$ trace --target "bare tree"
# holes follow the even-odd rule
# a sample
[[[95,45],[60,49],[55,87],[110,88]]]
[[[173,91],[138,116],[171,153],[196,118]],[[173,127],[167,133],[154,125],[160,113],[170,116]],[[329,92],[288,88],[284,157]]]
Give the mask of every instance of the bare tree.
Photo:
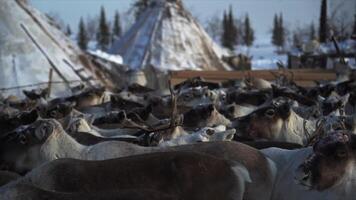
[[[205,28],[208,34],[216,41],[220,41],[220,38],[222,34],[222,19],[217,15],[213,15],[212,17],[208,18],[205,24]]]
[[[66,29],[66,23],[65,25],[64,21],[57,12],[55,12],[51,11],[51,12],[46,13],[46,15],[54,24],[52,25],[54,25],[59,29],[63,31],[67,30]]]
[[[352,15],[349,13],[344,11],[340,11],[337,15],[335,15],[333,19],[330,19],[330,27],[333,32],[334,35],[341,41],[346,39],[351,35],[352,31],[352,25],[353,23],[351,19],[352,19]]]
[[[353,13],[349,12],[350,7],[349,2],[348,0],[340,0],[338,1],[331,1],[331,12],[329,19],[330,29],[333,33],[338,39],[339,40],[344,40],[348,38],[352,33],[353,16],[352,18]]]
[[[89,39],[90,40],[94,40],[96,39],[96,35],[99,24],[99,17],[97,16],[91,17],[93,16],[87,16],[86,19],[86,27],[87,35]]]

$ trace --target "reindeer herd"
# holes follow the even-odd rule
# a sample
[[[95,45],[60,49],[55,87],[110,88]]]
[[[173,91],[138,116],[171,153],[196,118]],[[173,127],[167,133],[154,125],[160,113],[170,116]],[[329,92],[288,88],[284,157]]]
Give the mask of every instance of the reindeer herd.
[[[174,199],[211,200],[224,199],[229,200],[246,199],[250,200],[271,199],[275,200],[290,199],[322,200],[355,199],[356,175],[356,80],[351,80],[324,83],[306,89],[282,77],[272,82],[256,78],[218,83],[209,82],[199,78],[188,79],[167,91],[158,91],[135,84],[111,93],[102,88],[72,88],[73,96],[49,99],[45,88],[24,92],[25,100],[10,96],[0,98],[0,200],[73,200],[103,199],[108,200]]]

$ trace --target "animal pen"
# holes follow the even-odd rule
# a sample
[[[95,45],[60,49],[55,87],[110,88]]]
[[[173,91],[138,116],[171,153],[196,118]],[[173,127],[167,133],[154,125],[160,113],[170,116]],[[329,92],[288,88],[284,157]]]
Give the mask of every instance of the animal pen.
[[[133,5],[138,7],[134,22],[122,36],[110,38],[112,45],[106,49],[90,49],[93,43],[82,45],[83,33],[74,39],[60,30],[55,21],[31,6],[37,0],[0,0],[0,200],[224,200],[305,200],[354,200],[356,195],[356,74],[351,63],[344,58],[334,37],[334,42],[339,52],[332,55],[332,63],[339,67],[325,67],[319,56],[310,51],[305,57],[291,58],[289,67],[281,61],[276,62],[278,69],[250,70],[256,62],[251,56],[223,48],[216,39],[209,36],[205,29],[183,4],[184,0],[139,0]],[[231,5],[229,15],[224,14],[223,26],[234,24]],[[303,60],[312,60],[312,68],[298,68],[308,66]],[[86,24],[80,19],[80,33]],[[276,15],[276,24],[282,23],[281,17]],[[247,34],[249,22],[246,16],[245,25]],[[72,0],[59,2],[64,4],[76,2]],[[87,10],[83,3],[79,10]],[[261,55],[257,60],[266,61]],[[353,40],[344,43],[356,44]]]

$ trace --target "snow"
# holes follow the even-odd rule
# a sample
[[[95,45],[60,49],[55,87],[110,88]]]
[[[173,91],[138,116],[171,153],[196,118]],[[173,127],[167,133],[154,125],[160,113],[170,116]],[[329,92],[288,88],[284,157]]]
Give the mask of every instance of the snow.
[[[286,67],[287,65],[288,58],[287,54],[277,54],[276,51],[276,47],[273,45],[266,39],[267,40],[262,40],[256,41],[254,45],[252,47],[248,48],[245,46],[238,46],[236,50],[236,53],[242,53],[247,55],[252,56],[252,62],[251,60],[253,70],[270,69],[276,69],[277,67],[277,62],[282,62]]]
[[[100,58],[107,61],[117,64],[122,65],[123,63],[123,58],[119,55],[115,55],[109,54],[100,50],[88,50],[88,53],[92,55]]]
[[[350,39],[342,42],[338,42],[339,47],[343,52],[348,53],[356,53],[356,41]],[[327,42],[329,43],[323,44],[321,45],[320,50],[323,53],[335,53],[336,51],[334,44],[331,42]]]

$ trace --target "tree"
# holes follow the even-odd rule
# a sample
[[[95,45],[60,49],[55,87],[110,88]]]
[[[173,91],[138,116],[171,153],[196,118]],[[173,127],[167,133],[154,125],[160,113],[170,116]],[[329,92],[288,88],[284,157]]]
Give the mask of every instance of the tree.
[[[286,36],[286,32],[285,28],[283,24],[283,17],[281,13],[279,17],[277,14],[275,14],[274,19],[274,23],[272,33],[272,43],[276,46],[282,50],[283,50],[285,44]]]
[[[274,19],[273,27],[272,32],[272,44],[276,46],[279,46],[278,39],[279,23],[278,17],[277,14],[275,14]]]
[[[319,39],[320,43],[325,43],[327,41],[328,35],[328,31],[327,14],[327,0],[322,0],[321,9],[320,17],[319,32]]]
[[[310,26],[310,31],[309,35],[310,33],[309,38],[311,40],[315,40],[316,38],[316,33],[314,24],[313,22]]]
[[[232,8],[232,7],[230,4],[228,19],[228,30],[229,28],[228,34],[229,32],[228,37],[230,45],[229,45],[231,50],[234,50],[234,46],[237,44],[238,38],[238,32],[237,28],[235,24],[235,20]]]
[[[278,26],[278,46],[282,49],[284,48],[286,37],[285,39],[286,32],[285,28],[283,24],[283,16],[281,12],[279,19]]]
[[[86,21],[86,29],[89,41],[90,40],[96,40],[97,32],[97,30],[99,26],[99,16],[91,17],[92,16],[87,16]]]
[[[249,47],[252,46],[253,42],[255,38],[254,37],[254,31],[251,26],[250,23],[249,16],[247,15],[245,16],[244,27],[244,31],[243,40],[245,45]]]
[[[120,17],[120,15],[118,11],[116,11],[115,14],[113,27],[112,36],[112,42],[121,37],[122,31]]]
[[[206,21],[206,24],[205,28],[208,34],[216,41],[219,41],[217,40],[221,39],[223,30],[222,31],[223,27],[222,24],[222,20],[219,16],[215,15],[214,15]]]
[[[110,43],[110,35],[109,26],[106,20],[106,16],[104,7],[101,7],[101,10],[99,22],[99,30],[97,34],[97,38],[98,46],[101,50],[106,51],[107,51]]]
[[[151,0],[136,0],[136,1],[133,5],[134,10],[135,14],[135,17],[137,21],[139,17],[149,5],[149,1]]]
[[[229,35],[228,18],[225,10],[224,12],[222,26],[223,26],[223,30],[221,40],[222,46],[227,47],[225,48],[230,48]]]
[[[233,15],[232,8],[230,5],[229,14],[226,13],[226,11],[224,12],[223,21],[223,30],[221,40],[223,46],[233,51],[234,50],[234,46],[237,44],[238,38],[237,36],[238,32],[237,28],[235,24],[235,19]]]
[[[72,34],[72,33],[69,23],[66,28],[66,34],[67,36],[71,36]]]
[[[79,24],[79,29],[77,37],[77,43],[79,47],[83,50],[86,50],[87,48],[88,41],[88,37],[86,31],[85,25],[83,20],[81,17]]]
[[[356,38],[356,13],[354,17],[354,22],[353,29],[352,36]]]

